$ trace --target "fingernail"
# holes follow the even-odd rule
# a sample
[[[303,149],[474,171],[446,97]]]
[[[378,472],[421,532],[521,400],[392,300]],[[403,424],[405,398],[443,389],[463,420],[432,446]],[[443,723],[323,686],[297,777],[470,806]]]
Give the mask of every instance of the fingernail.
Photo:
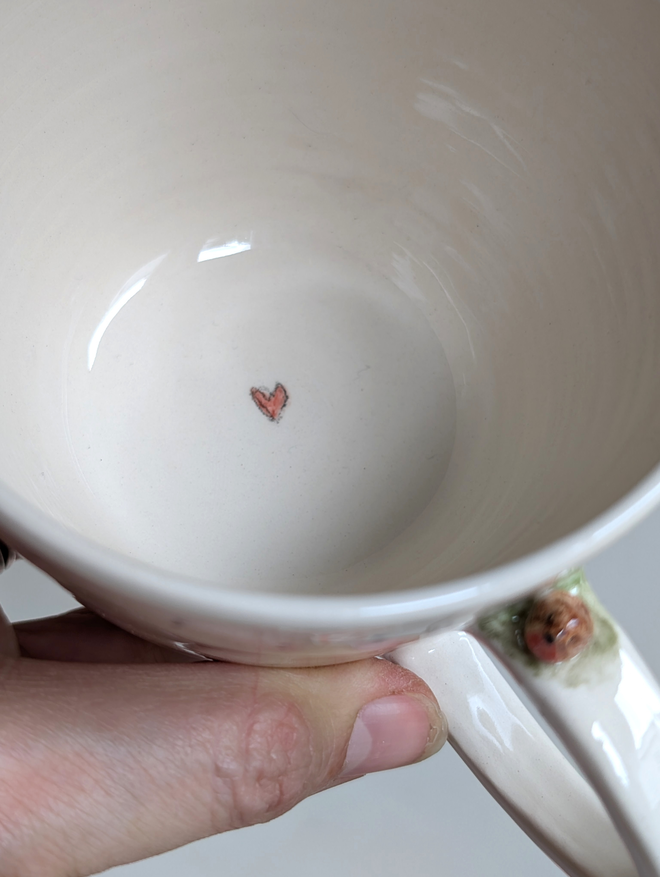
[[[345,762],[339,778],[349,778],[410,764],[427,757],[439,750],[447,739],[447,724],[445,718],[433,702],[419,695],[394,695],[376,700],[364,706],[358,715],[350,739]]]

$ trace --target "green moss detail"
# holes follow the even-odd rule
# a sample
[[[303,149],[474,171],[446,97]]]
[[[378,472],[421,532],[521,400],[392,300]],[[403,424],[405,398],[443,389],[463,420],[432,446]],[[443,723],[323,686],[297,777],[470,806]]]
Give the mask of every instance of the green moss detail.
[[[594,623],[594,636],[588,647],[577,657],[559,664],[548,664],[538,660],[526,647],[523,634],[526,618],[534,602],[534,597],[527,598],[482,617],[477,624],[482,636],[493,643],[508,658],[515,660],[536,675],[553,676],[569,687],[577,687],[592,681],[600,676],[600,672],[611,659],[618,657],[618,636],[615,624],[598,600],[588,583],[583,570],[579,569],[560,577],[549,590],[562,590],[582,599],[591,612]]]

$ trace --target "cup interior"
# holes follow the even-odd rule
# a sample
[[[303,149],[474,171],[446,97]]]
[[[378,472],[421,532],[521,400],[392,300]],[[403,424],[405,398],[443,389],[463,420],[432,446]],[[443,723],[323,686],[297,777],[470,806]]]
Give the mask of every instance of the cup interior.
[[[544,547],[594,518],[635,486],[660,460],[660,5],[654,0],[504,1],[368,0],[151,3],[116,0],[105,8],[70,0],[22,5],[14,1],[0,34],[0,193],[0,480],[37,508],[90,540],[161,568],[228,588],[313,593],[367,593],[437,584],[494,567]]]

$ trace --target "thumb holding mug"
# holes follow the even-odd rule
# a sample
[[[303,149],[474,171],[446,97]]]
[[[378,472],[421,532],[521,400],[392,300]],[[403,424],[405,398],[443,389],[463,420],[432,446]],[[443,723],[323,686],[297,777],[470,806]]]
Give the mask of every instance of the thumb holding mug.
[[[279,670],[193,660],[184,654],[144,642],[82,609],[56,618],[11,625],[3,618],[0,628],[2,678],[0,732],[0,857],[3,875],[58,877],[65,874],[87,875],[165,851],[213,834],[266,821],[285,812],[308,796],[361,775],[418,761],[439,750],[447,738],[446,722],[426,684],[405,669],[377,659],[318,669]]]

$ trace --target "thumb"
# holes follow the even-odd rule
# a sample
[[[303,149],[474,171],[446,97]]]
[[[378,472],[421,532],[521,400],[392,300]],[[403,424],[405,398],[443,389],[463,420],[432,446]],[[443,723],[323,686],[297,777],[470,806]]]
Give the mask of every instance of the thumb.
[[[0,853],[4,875],[51,877],[89,874],[171,849],[208,835],[272,819],[311,794],[357,775],[410,763],[437,751],[446,739],[446,724],[428,687],[412,674],[383,660],[372,660],[328,668],[284,671],[217,663],[125,666],[69,664],[25,659],[6,663],[1,692],[3,707],[0,722]]]

